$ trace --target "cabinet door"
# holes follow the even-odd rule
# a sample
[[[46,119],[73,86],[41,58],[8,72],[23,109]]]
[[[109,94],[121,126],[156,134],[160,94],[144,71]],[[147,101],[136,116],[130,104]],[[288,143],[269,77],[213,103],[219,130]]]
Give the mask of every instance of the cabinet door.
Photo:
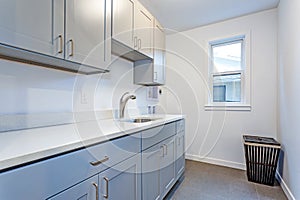
[[[95,177],[90,178],[87,180],[82,182],[59,194],[49,199],[50,200],[96,200],[98,196],[98,176],[93,176]]]
[[[45,54],[63,58],[63,46],[64,24],[64,0],[0,0],[0,43],[20,48]]]
[[[137,1],[136,0],[135,15],[135,35],[134,39],[135,43],[135,48],[139,51],[152,58],[153,58],[153,33],[154,19],[152,15]]]
[[[109,199],[110,200],[118,200],[122,199],[127,200],[141,200],[141,176],[140,172],[141,168],[141,156],[142,155],[138,154],[126,160],[99,174],[99,182],[100,186],[99,190],[99,199],[105,200]]]
[[[112,0],[113,13],[112,14],[112,38],[132,48],[134,48],[134,41],[133,43],[134,37],[134,12],[135,4],[134,0]]]
[[[172,137],[168,139],[162,142],[162,143],[164,147],[164,152],[163,157],[161,157],[162,162],[161,160],[160,180],[160,184],[162,197],[164,197],[171,188],[175,182],[175,137]]]
[[[66,41],[65,39],[66,50],[65,59],[72,61],[89,65],[96,67],[105,68],[104,64],[105,58],[105,53],[106,49],[105,42],[107,28],[106,25],[105,4],[105,0],[66,0]]]
[[[154,35],[154,59],[153,82],[161,84],[164,84],[165,82],[165,33],[162,26],[161,26],[157,20],[155,20]]]
[[[176,178],[178,178],[183,174],[185,167],[185,136],[185,132],[183,131],[179,133],[177,133],[176,138]]]
[[[163,147],[160,143],[142,152],[142,183],[143,199],[150,200],[156,200],[160,199],[160,174],[161,162],[161,158],[163,155]]]

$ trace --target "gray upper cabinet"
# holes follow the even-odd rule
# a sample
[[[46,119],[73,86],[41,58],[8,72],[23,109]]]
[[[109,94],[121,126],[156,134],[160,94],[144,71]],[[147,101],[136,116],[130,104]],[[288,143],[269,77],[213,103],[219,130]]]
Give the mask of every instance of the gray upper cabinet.
[[[134,64],[134,82],[135,84],[144,85],[163,85],[165,82],[165,33],[163,28],[157,20],[155,20],[153,34],[154,32],[153,38],[154,42],[153,49],[153,61],[148,60],[144,60],[136,61]]]
[[[107,51],[106,40],[106,32],[109,28],[107,30],[106,23],[105,8],[106,4],[106,0],[66,0],[66,23],[65,54],[65,58],[71,61],[82,63],[96,67],[105,68],[105,51]]]
[[[0,43],[24,49],[62,58],[63,58],[63,46],[64,24],[64,1],[62,0],[11,0],[0,0]]]
[[[112,0],[112,17],[113,21],[112,26],[112,38],[122,43],[131,48],[134,48],[134,41],[133,43],[134,37],[134,14],[135,2],[132,0]]]
[[[154,19],[150,12],[147,11],[140,2],[136,1],[135,4],[136,4],[135,11],[135,28],[134,45],[135,49],[151,58],[153,58],[153,29]]]
[[[163,85],[165,82],[165,33],[163,28],[148,10],[137,0],[112,0],[113,9],[112,10],[112,52],[117,55],[134,62],[134,83],[141,85]]]
[[[135,0],[112,0],[112,7],[113,5],[112,14],[112,38],[117,46],[113,47],[113,53],[124,57],[132,61],[147,59],[153,58],[153,21],[154,19],[150,12],[145,9],[139,1]]]
[[[111,46],[109,38],[111,29],[110,14],[110,0],[9,0],[0,0],[1,5],[0,10],[0,57],[5,59],[33,64],[44,67],[79,73],[88,74],[107,72],[109,71],[104,69],[110,61]]]
[[[161,24],[156,20],[155,19],[154,36],[154,51],[153,78],[153,82],[161,85],[165,83],[165,47],[166,49],[165,40],[165,33],[163,28]]]

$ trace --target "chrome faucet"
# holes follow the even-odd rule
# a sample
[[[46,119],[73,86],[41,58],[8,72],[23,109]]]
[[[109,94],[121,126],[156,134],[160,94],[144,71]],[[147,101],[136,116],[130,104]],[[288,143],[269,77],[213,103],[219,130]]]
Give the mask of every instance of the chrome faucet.
[[[130,95],[126,97],[125,96],[129,94],[129,92],[125,92],[127,93],[124,93],[120,99],[119,108],[119,116],[120,120],[122,118],[124,118],[124,112],[126,104],[129,99],[133,99],[132,100],[136,99],[136,96],[134,95]]]

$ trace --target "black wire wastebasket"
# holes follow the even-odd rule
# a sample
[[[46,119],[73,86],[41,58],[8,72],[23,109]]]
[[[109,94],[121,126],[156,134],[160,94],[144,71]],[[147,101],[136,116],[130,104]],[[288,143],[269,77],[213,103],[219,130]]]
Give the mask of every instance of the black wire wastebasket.
[[[248,181],[259,183],[271,186],[273,186],[275,181],[275,175],[277,167],[278,160],[280,152],[281,146],[275,139],[266,137],[243,135],[244,147],[246,162],[247,175]]]

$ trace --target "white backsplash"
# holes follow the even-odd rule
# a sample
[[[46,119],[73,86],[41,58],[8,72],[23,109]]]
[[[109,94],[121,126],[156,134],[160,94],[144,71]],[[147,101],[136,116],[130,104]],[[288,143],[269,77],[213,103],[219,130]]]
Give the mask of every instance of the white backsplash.
[[[115,113],[119,106],[119,100],[123,93],[128,92],[134,93],[138,99],[128,101],[125,112],[125,116],[140,114],[147,114],[147,105],[154,105],[158,103],[147,99],[147,89],[146,87],[133,84],[133,63],[114,57],[114,63],[109,67],[110,72],[105,74],[89,75],[91,76],[80,75],[42,68],[31,65],[8,61],[4,60],[0,60],[0,89],[1,93],[0,104],[0,132],[23,129],[41,127],[72,123],[79,120],[94,118],[95,113],[110,112],[111,117]]]

